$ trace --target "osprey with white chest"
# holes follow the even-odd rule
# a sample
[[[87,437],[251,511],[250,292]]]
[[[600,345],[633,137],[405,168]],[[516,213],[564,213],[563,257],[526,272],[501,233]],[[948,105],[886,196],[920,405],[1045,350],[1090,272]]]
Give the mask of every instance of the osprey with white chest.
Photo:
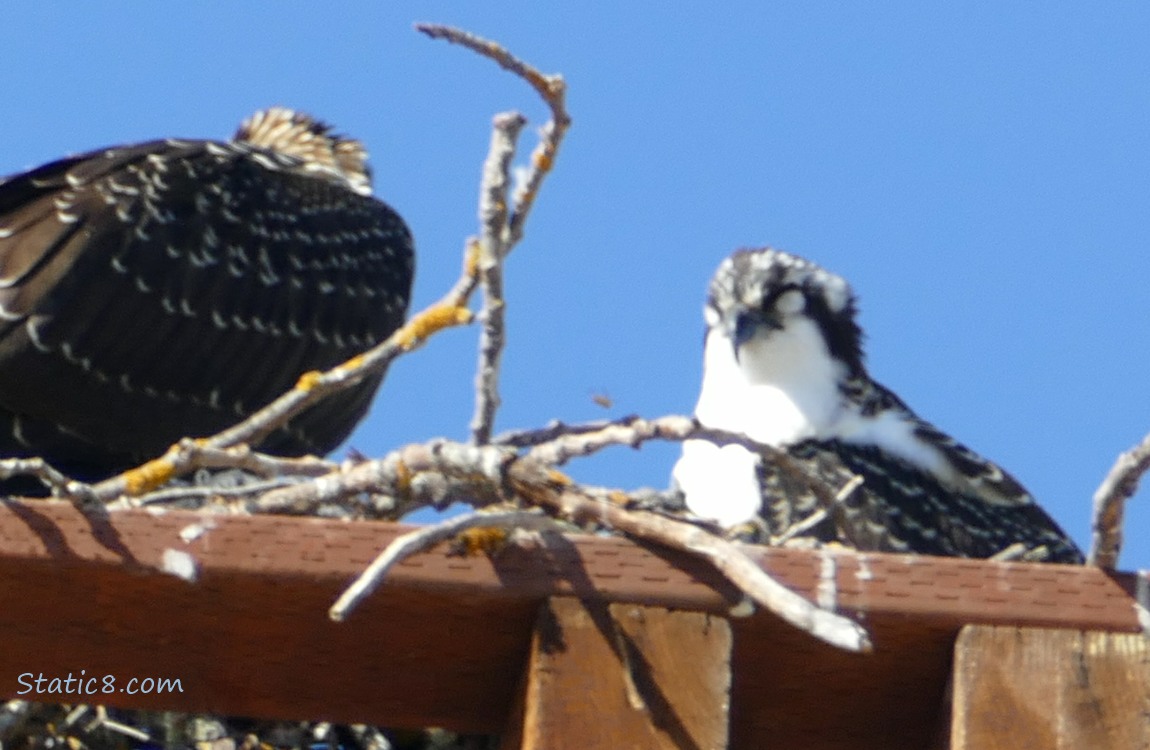
[[[864,364],[854,295],[845,280],[802,258],[772,249],[740,250],[722,262],[710,286],[707,304],[703,381],[695,415],[702,425],[738,433],[784,451],[807,475],[836,488],[858,475],[862,484],[830,505],[811,489],[811,485],[740,445],[719,446],[704,440],[687,441],[672,475],[691,512],[729,527],[750,523],[761,528],[765,542],[779,539],[801,524],[800,537],[868,550],[986,558],[1021,542],[1028,559],[1072,563],[1083,561],[1075,545],[1012,476],[921,419],[896,396],[869,377]]]

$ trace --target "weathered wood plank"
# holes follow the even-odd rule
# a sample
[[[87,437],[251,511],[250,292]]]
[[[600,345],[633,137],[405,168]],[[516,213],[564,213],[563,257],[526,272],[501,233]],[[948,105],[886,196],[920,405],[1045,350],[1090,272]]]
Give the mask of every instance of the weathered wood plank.
[[[1083,750],[1130,750],[1150,747],[1150,640],[1143,635],[997,626],[966,626],[960,633],[955,652],[952,750]]]
[[[720,750],[727,747],[732,636],[727,620],[712,615],[624,604],[585,603],[573,598],[557,597],[542,606],[522,686],[520,708],[511,715],[515,725],[506,732],[503,750],[554,750],[611,747],[659,750],[683,749]]]

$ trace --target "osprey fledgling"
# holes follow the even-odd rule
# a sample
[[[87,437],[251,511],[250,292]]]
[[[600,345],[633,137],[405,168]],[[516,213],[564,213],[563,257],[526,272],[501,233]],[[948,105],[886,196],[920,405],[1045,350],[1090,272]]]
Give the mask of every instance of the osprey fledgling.
[[[691,512],[729,527],[751,522],[769,542],[806,520],[799,537],[867,550],[987,558],[1021,542],[1029,559],[1068,563],[1082,563],[1081,552],[1013,477],[917,416],[897,396],[870,378],[865,368],[853,293],[845,280],[804,259],[772,249],[738,251],[722,263],[712,281],[705,311],[707,325],[703,380],[695,417],[704,425],[739,433],[783,450],[808,473],[838,489],[856,475],[862,482],[836,503],[821,502],[805,482],[737,444],[721,447],[702,440],[687,441],[673,475]]]
[[[66,158],[0,181],[0,457],[41,456],[78,479],[100,479],[160,454],[179,437],[211,435],[266,405],[308,370],[330,368],[387,337],[404,322],[413,276],[413,238],[400,216],[372,195],[365,151],[359,142],[333,134],[327,125],[287,109],[273,108],[250,117],[229,142],[169,139],[106,149]],[[383,375],[377,375],[301,414],[257,447],[279,455],[324,454],[344,439],[366,411]]]

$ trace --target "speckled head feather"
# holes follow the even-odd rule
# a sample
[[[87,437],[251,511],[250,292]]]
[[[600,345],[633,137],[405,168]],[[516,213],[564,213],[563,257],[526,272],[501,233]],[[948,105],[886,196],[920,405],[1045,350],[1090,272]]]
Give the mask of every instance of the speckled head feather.
[[[805,259],[772,248],[740,249],[723,261],[711,282],[706,311],[708,326],[723,325],[737,345],[741,340],[740,334],[751,322],[780,328],[788,315],[805,314],[819,325],[832,355],[847,366],[850,376],[857,377],[865,373],[861,331],[855,320],[856,298],[848,283],[842,278]]]
[[[331,126],[306,114],[282,107],[273,107],[256,113],[243,122],[233,137],[234,141],[299,159],[311,170],[327,173],[342,180],[354,191],[363,195],[371,195],[371,175],[366,150],[361,142],[332,132]]]

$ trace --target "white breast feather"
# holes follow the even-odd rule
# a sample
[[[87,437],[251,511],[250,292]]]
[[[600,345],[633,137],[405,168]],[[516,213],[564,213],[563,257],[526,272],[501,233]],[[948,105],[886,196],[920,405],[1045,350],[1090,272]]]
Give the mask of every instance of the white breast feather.
[[[701,424],[744,434],[757,441],[781,448],[809,438],[837,438],[860,445],[872,444],[946,480],[953,479],[954,470],[938,449],[917,437],[913,420],[900,412],[888,411],[864,417],[857,406],[846,401],[838,387],[845,375],[843,365],[830,356],[817,325],[804,317],[791,318],[784,329],[761,335],[744,344],[736,361],[732,341],[721,326],[713,324],[705,342],[703,383],[695,413]],[[755,472],[758,457],[740,446],[718,447],[707,441],[687,441],[672,474],[683,495],[691,512],[729,526],[753,519],[760,511],[761,495]]]

